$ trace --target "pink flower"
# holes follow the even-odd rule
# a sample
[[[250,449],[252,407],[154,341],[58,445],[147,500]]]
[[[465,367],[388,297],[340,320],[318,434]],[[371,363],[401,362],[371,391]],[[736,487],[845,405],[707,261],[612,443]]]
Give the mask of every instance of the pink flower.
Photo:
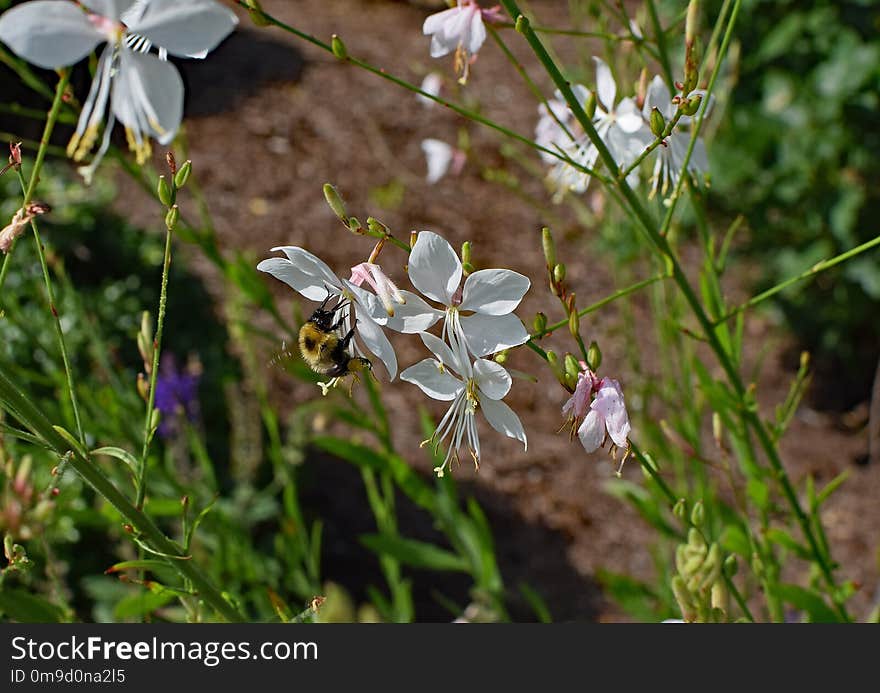
[[[589,453],[604,445],[607,434],[617,448],[627,448],[627,438],[631,429],[622,391],[618,381],[610,378],[597,378],[595,374],[582,363],[583,370],[579,375],[575,391],[562,408],[562,413],[568,415],[566,426],[570,424],[573,436],[575,430],[585,450]]]

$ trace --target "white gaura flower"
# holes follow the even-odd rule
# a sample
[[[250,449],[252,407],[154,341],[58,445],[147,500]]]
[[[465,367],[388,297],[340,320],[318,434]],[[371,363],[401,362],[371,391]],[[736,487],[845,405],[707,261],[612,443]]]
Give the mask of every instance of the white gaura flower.
[[[426,157],[427,167],[426,182],[433,185],[449,172],[457,176],[461,171],[466,160],[466,153],[440,140],[428,138],[422,141],[421,148]]]
[[[548,100],[538,106],[539,117],[535,130],[535,142],[540,145],[549,149],[564,148],[572,144],[582,136],[583,132],[561,94],[558,90],[554,94],[554,98]],[[590,92],[587,88],[576,83],[572,88],[580,104],[584,106],[589,98]],[[557,163],[559,159],[548,152],[540,151],[540,156],[547,163]]]
[[[458,450],[465,443],[478,469],[481,455],[476,418],[477,411],[481,410],[489,424],[497,431],[522,442],[527,450],[527,437],[519,419],[513,410],[502,401],[511,388],[511,377],[501,365],[483,358],[472,361],[463,346],[453,340],[452,347],[433,335],[424,332],[421,336],[426,347],[434,354],[435,358],[425,359],[401,372],[401,379],[416,385],[427,395],[436,400],[451,401],[450,407],[438,425],[433,436],[427,442],[436,446],[448,439],[448,449],[444,462],[433,470],[441,477],[451,462],[458,460]]]
[[[379,310],[385,311],[375,296],[351,282],[340,278],[321,260],[311,253],[301,248],[292,246],[282,246],[271,249],[285,253],[285,258],[276,257],[265,259],[258,264],[257,269],[267,273],[284,282],[307,299],[323,303],[328,297],[337,297],[336,305],[344,301],[350,301],[350,308],[341,329],[343,333],[349,330],[354,320],[355,333],[354,350],[360,349],[357,340],[371,353],[381,360],[393,381],[397,371],[397,361],[394,349],[373,316]]]
[[[617,87],[610,69],[603,60],[593,57],[596,64],[596,86],[597,102],[593,123],[598,135],[609,150],[618,167],[627,167],[652,141],[651,132],[633,98],[627,96],[616,103]],[[549,177],[552,185],[559,192],[568,191],[579,193],[585,192],[589,185],[590,175],[561,161],[552,170]],[[594,169],[598,158],[598,151],[592,142],[585,136],[563,149],[570,159],[587,168]],[[637,171],[633,171],[627,180],[631,186],[638,183]]]
[[[693,118],[685,115],[680,118],[675,130],[666,139],[664,144],[657,148],[657,156],[651,180],[652,186],[652,196],[658,192],[665,196],[670,188],[674,189],[681,175],[691,136],[687,129],[692,124]],[[660,76],[655,76],[647,89],[643,112],[644,118],[649,119],[653,108],[656,107],[667,122],[675,116],[676,106],[672,103],[670,91]],[[705,145],[701,137],[697,137],[687,170],[698,179],[708,173],[708,159]],[[687,98],[705,94],[700,89],[689,94]],[[701,103],[700,110],[708,111],[710,103]]]
[[[435,72],[431,72],[426,75],[422,82],[420,87],[422,91],[433,96],[439,96],[443,83],[442,74]],[[421,103],[427,107],[431,107],[435,105],[435,101],[417,92],[416,97]]]
[[[482,10],[474,0],[458,0],[458,5],[427,17],[423,25],[423,34],[431,36],[430,55],[434,58],[442,57],[451,52],[455,52],[455,70],[461,84],[466,83],[469,67],[486,38],[487,34],[484,24],[484,14],[486,19],[495,19],[495,10]]]
[[[393,316],[395,328],[398,332],[415,333],[428,328],[432,322],[424,309],[428,306],[412,292],[399,291],[375,263],[363,263],[352,268],[351,280],[341,279],[321,260],[310,252],[296,246],[281,246],[271,250],[283,252],[286,256],[265,259],[258,264],[257,269],[270,274],[288,285],[310,301],[323,302],[328,296],[337,298],[335,305],[347,300],[351,306],[341,327],[344,334],[354,323],[355,331],[354,350],[358,352],[361,345],[383,363],[392,381],[396,375],[398,366],[393,347],[381,328]],[[377,289],[378,297],[359,286],[365,282]]]
[[[98,61],[94,79],[67,153],[79,162],[92,150],[109,103],[110,114],[102,144],[91,166],[81,170],[88,180],[109,145],[110,134],[115,118],[124,124],[129,145],[135,151],[139,164],[150,154],[149,137],[167,145],[173,138],[181,122],[183,109],[183,83],[176,67],[147,52],[153,45],[170,54],[183,57],[198,56],[216,47],[233,29],[237,22],[236,15],[213,0],[85,0],[79,3],[66,0],[34,0],[19,5],[0,16],[0,37],[18,56],[40,67],[54,69],[75,64],[103,43],[108,43]]]
[[[408,306],[412,316],[430,325],[443,317],[443,335],[452,343],[459,343],[477,358],[523,344],[528,340],[529,336],[522,323],[513,313],[530,287],[529,278],[508,269],[488,269],[475,271],[469,275],[461,288],[463,273],[462,264],[455,251],[447,241],[433,232],[421,231],[409,255],[408,272],[411,282],[424,296],[444,306],[440,311],[422,301],[420,306]],[[397,329],[394,319],[389,319],[388,326],[392,329]]]

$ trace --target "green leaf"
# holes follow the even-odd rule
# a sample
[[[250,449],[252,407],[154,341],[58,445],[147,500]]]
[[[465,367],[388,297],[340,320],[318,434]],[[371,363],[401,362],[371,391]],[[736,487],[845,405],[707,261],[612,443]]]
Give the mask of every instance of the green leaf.
[[[746,558],[750,558],[751,554],[750,542],[747,535],[742,528],[736,525],[726,525],[723,530],[720,537],[721,546],[728,552],[735,553]]]
[[[814,557],[811,551],[797,541],[785,530],[778,528],[771,528],[766,531],[766,536],[768,540],[791,551],[803,560],[812,561]]]
[[[64,618],[64,611],[44,598],[20,589],[3,589],[0,593],[0,609],[4,614],[5,618],[14,621],[25,623],[46,623],[50,622],[55,623],[61,622]]]
[[[145,559],[140,560],[132,560],[120,562],[113,565],[104,572],[110,574],[132,569],[139,570],[149,570],[155,572],[160,571],[169,571],[169,564],[164,561]]]
[[[130,468],[133,473],[137,473],[139,466],[139,462],[132,454],[125,450],[117,447],[108,446],[94,449],[92,452],[93,455],[102,455],[115,458],[125,463]]]
[[[845,470],[839,474],[826,485],[819,493],[816,497],[816,505],[818,509],[849,477],[849,471]]]
[[[387,535],[375,534],[361,535],[360,540],[362,544],[379,555],[386,554],[401,562],[414,567],[440,571],[447,571],[468,572],[469,568],[467,563],[462,557],[429,543]]]
[[[783,583],[777,586],[777,594],[786,602],[805,612],[812,623],[831,622],[839,622],[839,619],[834,611],[827,605],[822,596],[812,591],[796,585]]]
[[[114,617],[120,620],[141,618],[164,606],[178,597],[172,590],[157,591],[140,589],[128,595],[119,601],[114,608]]]
[[[540,623],[552,623],[552,616],[549,609],[540,594],[526,583],[520,582],[518,586],[521,593],[533,610]]]
[[[658,621],[657,606],[659,595],[648,585],[629,576],[612,572],[604,569],[599,569],[596,573],[596,577],[606,593],[626,612],[641,621],[649,622]]]

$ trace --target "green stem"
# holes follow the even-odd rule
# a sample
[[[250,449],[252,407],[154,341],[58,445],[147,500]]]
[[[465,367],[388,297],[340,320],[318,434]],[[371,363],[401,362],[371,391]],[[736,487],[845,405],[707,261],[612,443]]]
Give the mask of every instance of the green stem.
[[[672,277],[688,302],[721,366],[741,402],[745,402],[746,389],[730,357],[721,343],[712,323],[705,312],[680,263],[668,242],[662,229],[668,229],[675,203],[674,199],[660,232],[654,228],[651,218],[624,178],[616,181],[617,187],[661,256],[671,267]],[[757,413],[745,405],[739,413],[755,432],[787,500],[812,551],[840,616],[846,621],[850,620],[845,608],[840,601],[830,562],[820,549],[813,531],[781,462],[776,447]],[[613,156],[576,98],[570,86],[517,6],[515,0],[500,0],[508,12],[516,21],[517,30],[521,32],[563,95],[572,112],[597,150],[609,171],[616,172],[618,168]],[[722,60],[731,39],[741,0],[736,0],[719,52],[719,56],[707,89],[707,100],[719,73]],[[703,120],[702,112],[697,118],[684,167],[685,171]],[[680,192],[685,176],[679,178],[676,195]]]
[[[178,544],[166,537],[150,518],[132,504],[100,471],[87,454],[80,450],[70,450],[70,444],[51,424],[45,416],[7,376],[4,367],[0,364],[0,402],[33,433],[39,436],[59,456],[70,455],[69,463],[76,473],[110,503],[131,526],[145,539],[151,550],[168,562],[171,566],[194,585],[203,599],[228,621],[239,622],[246,620],[222,595]]]
[[[757,305],[792,285],[818,274],[864,252],[880,245],[880,235],[871,240],[834,257],[819,262],[798,275],[791,277],[742,303],[729,311],[714,321],[714,325],[718,325],[746,310]]]
[[[168,228],[166,234],[156,332],[154,336],[148,400],[144,424],[142,452],[137,473],[137,492],[136,507],[142,508],[145,495],[145,481],[147,461],[150,445],[154,434],[153,421],[156,389],[167,300],[167,289],[171,255],[172,231]]]

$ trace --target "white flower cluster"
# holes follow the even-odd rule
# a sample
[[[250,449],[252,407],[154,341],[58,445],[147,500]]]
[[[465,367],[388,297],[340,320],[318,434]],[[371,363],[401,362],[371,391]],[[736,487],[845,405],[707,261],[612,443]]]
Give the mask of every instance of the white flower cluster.
[[[651,111],[656,107],[666,122],[677,114],[670,92],[663,79],[656,75],[648,86],[643,106],[639,109],[635,99],[627,96],[616,102],[617,86],[608,64],[598,58],[594,58],[596,66],[596,107],[592,119],[593,125],[620,168],[628,168],[655,139],[650,126]],[[535,143],[548,148],[556,149],[581,166],[593,169],[597,162],[599,152],[579,126],[558,90],[554,98],[539,106],[539,118],[535,132]],[[692,116],[682,115],[672,132],[657,149],[657,158],[651,180],[653,193],[664,193],[677,183],[682,171],[690,137],[684,129],[692,124]],[[560,195],[565,192],[583,193],[587,190],[591,175],[545,152],[541,155],[547,163],[554,163],[548,176],[551,185]],[[704,142],[698,137],[688,167],[692,175],[701,176],[709,170]],[[573,90],[580,104],[585,107],[592,93],[583,85],[573,85]],[[627,180],[630,185],[638,184],[638,171],[633,169]],[[702,91],[693,91],[687,98],[704,95]],[[701,104],[700,108],[705,110],[708,104]]]
[[[335,297],[337,305],[350,305],[340,328],[345,332],[354,326],[353,350],[357,353],[369,352],[383,363],[391,379],[398,373],[395,351],[382,328],[404,333],[418,333],[432,356],[402,371],[400,378],[419,387],[430,398],[452,402],[430,442],[448,444],[447,456],[435,470],[441,477],[464,445],[478,466],[481,452],[475,414],[481,410],[489,424],[496,430],[527,445],[526,435],[518,416],[503,401],[513,382],[505,367],[484,357],[522,344],[530,338],[521,321],[513,313],[531,285],[527,277],[508,269],[488,269],[471,272],[462,284],[464,272],[461,260],[447,240],[432,232],[422,230],[411,250],[407,266],[410,282],[433,306],[416,293],[398,289],[376,264],[364,263],[353,268],[350,280],[339,279],[319,258],[299,247],[274,248],[287,256],[264,259],[257,268],[273,275],[313,302]],[[426,331],[442,320],[441,337]],[[361,286],[366,283],[375,288],[376,294]]]

